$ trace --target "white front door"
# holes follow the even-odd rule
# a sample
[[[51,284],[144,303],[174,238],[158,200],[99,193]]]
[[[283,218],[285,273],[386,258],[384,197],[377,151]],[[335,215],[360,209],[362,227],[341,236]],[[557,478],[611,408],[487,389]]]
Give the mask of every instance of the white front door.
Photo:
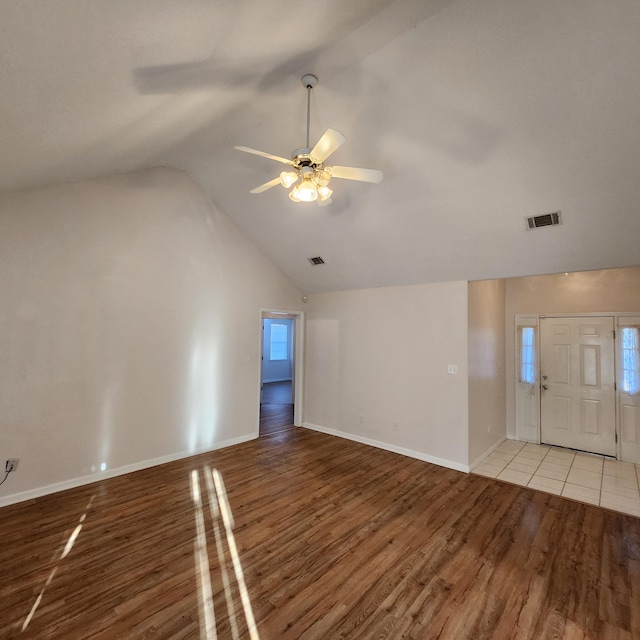
[[[542,318],[540,322],[541,428],[541,442],[612,456],[616,456],[615,418],[614,319],[610,317],[576,317],[572,318]]]

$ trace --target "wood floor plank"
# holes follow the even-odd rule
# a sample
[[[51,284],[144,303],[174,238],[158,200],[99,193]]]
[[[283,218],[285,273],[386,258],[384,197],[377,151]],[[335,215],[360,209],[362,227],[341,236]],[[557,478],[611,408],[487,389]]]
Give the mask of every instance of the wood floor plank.
[[[285,429],[247,443],[0,509],[0,567],[1,573],[0,638],[129,640],[135,638],[211,640],[205,631],[207,622],[217,629],[217,638],[249,638],[249,617],[254,616],[261,640],[474,639],[640,639],[640,519],[478,476],[464,474],[385,451],[288,425]],[[214,470],[221,475],[226,492],[215,484]],[[228,502],[231,512],[226,519],[221,510]]]

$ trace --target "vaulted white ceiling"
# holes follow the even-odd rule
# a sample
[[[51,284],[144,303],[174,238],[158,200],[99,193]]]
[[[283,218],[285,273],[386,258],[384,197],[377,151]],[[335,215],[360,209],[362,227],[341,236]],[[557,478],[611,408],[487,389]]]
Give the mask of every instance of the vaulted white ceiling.
[[[448,280],[515,276],[640,264],[640,4],[635,0],[328,0],[322,2],[271,0],[5,0],[0,7],[0,190],[21,189],[162,165],[186,170],[221,208],[306,292]],[[334,164],[380,168],[386,176],[380,185],[333,180],[333,205],[294,204],[281,186],[256,196],[248,190],[278,175],[283,165],[233,150],[241,144],[286,157],[305,142],[306,94],[299,77],[310,71],[321,79],[311,102],[311,143],[329,126],[344,132],[348,141],[331,157]],[[562,209],[563,225],[526,232],[524,217]],[[320,254],[327,264],[313,268],[306,259]]]

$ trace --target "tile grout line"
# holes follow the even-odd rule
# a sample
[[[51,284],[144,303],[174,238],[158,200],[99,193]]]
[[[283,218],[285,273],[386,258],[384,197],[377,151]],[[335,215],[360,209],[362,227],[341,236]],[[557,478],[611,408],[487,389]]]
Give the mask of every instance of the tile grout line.
[[[600,483],[599,496],[598,505],[602,507],[602,492],[604,473],[604,458],[603,456],[602,461],[600,473]]]
[[[600,478],[598,492],[598,501],[597,506],[601,506],[602,494],[602,480],[604,469],[604,458],[600,457],[602,464],[600,472]],[[572,469],[576,459],[577,459],[577,454],[574,454],[574,458],[570,470]],[[577,471],[580,471],[580,469],[576,468]],[[589,471],[585,469],[584,471]],[[582,486],[581,484],[577,486]],[[587,486],[583,488],[588,488]]]
[[[501,470],[496,476],[497,477],[505,470],[508,465],[512,462],[515,455],[514,455],[509,462],[506,463]],[[505,454],[503,455],[510,455],[503,452],[500,452]]]
[[[575,460],[575,454],[574,454],[570,465],[564,480],[562,482],[562,487],[560,491],[560,496],[564,497],[564,491],[566,487],[567,483],[567,479],[571,470],[572,467]],[[546,454],[544,459],[546,459],[548,455],[552,450],[552,448],[550,448]]]
[[[499,478],[498,477],[506,468],[513,460],[516,456],[524,447],[524,444],[516,453],[512,455],[510,460],[510,461],[506,463],[496,475],[495,478]],[[511,454],[502,451],[498,452],[507,456],[511,455]],[[495,453],[499,451],[497,449],[494,453]]]
[[[526,444],[525,444],[519,449],[518,449],[516,453],[515,453],[510,461],[502,470],[496,477],[497,479],[500,474],[504,472],[509,465],[513,462],[518,455],[520,453],[526,448]],[[522,486],[528,486],[528,482],[531,480],[527,480],[527,485],[519,485]]]
[[[602,462],[601,469],[599,473],[600,477],[598,492],[598,499],[597,506],[602,507],[602,489],[604,470],[604,457],[594,453],[594,457],[599,458]],[[574,456],[569,472],[570,473],[577,458],[578,453],[574,453]],[[576,467],[576,471],[591,471],[587,469],[580,469]],[[583,485],[575,485],[585,488],[590,488]]]
[[[527,484],[527,486],[529,486],[531,481],[532,481],[534,476],[535,476],[543,461],[549,453],[550,448],[540,460],[536,469],[529,480]],[[541,445],[536,445],[539,446]]]

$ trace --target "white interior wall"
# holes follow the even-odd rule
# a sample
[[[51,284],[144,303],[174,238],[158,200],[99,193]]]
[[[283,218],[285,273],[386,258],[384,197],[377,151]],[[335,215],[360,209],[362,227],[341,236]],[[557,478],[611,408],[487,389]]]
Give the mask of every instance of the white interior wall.
[[[505,280],[490,280],[486,281],[469,282],[469,296],[468,308],[469,328],[469,461],[472,466],[506,436],[505,346]]]
[[[2,195],[0,208],[0,457],[20,457],[19,468],[0,489],[0,505],[10,502],[257,436],[260,353],[260,307],[297,309],[302,305],[300,292],[201,191],[185,174],[165,168],[105,179]]]
[[[625,268],[507,279],[506,284],[505,319],[506,323],[506,378],[507,400],[507,430],[510,437],[515,437],[515,335],[514,320],[516,314],[543,315],[564,314],[581,314],[599,312],[640,312],[640,267]]]
[[[464,470],[468,470],[467,303],[467,282],[452,282],[435,284],[347,291],[310,295],[307,307],[307,337],[305,355],[305,426],[340,435]],[[448,375],[448,364],[458,365],[458,375]]]

